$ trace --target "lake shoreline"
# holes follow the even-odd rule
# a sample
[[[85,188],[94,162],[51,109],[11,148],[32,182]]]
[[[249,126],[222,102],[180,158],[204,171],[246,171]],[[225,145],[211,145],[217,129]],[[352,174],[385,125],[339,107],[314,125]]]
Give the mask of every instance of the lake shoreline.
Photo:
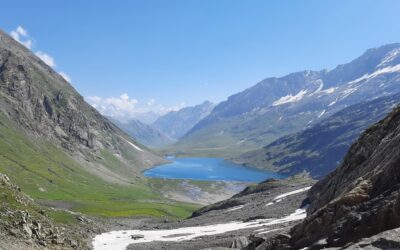
[[[237,164],[234,162],[221,158],[195,157],[190,157],[186,158],[181,158],[167,159],[171,162],[155,166],[142,172],[143,176],[149,178],[191,180],[212,181],[229,181],[257,183],[270,178],[283,179],[287,177],[287,176],[268,170],[261,170],[257,168],[241,164]]]

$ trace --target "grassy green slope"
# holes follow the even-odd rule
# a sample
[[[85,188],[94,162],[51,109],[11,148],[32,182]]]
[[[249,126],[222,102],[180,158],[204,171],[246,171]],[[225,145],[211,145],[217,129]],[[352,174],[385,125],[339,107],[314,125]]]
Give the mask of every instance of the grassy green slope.
[[[11,122],[0,112],[0,172],[6,174],[33,198],[49,204],[62,204],[72,210],[92,215],[111,216],[133,216],[137,215],[150,216],[161,216],[184,217],[190,214],[196,207],[195,205],[174,202],[164,199],[156,192],[148,187],[145,179],[141,179],[130,185],[123,185],[111,184],[85,171],[83,167],[57,147],[41,139],[33,140],[26,136],[20,130],[16,130]],[[119,163],[110,157],[103,157],[102,161],[111,168]]]

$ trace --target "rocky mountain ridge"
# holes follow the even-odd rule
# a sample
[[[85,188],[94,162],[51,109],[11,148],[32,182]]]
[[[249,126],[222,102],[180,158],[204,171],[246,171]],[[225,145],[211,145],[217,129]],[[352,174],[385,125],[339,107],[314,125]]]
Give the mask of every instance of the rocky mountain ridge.
[[[178,143],[182,148],[187,147],[193,152],[204,152],[206,148],[210,152],[219,152],[223,155],[232,155],[248,150],[259,148],[287,134],[299,131],[318,122],[322,119],[331,115],[348,106],[380,97],[400,92],[399,80],[400,76],[400,44],[390,44],[369,50],[358,58],[349,63],[338,66],[331,70],[309,71],[296,72],[283,77],[267,78],[254,86],[234,95],[230,96],[227,100],[217,105],[210,114],[192,128]]]
[[[320,179],[335,169],[342,161],[349,148],[357,139],[362,132],[370,126],[382,119],[396,107],[400,102],[400,94],[388,96],[382,97],[371,101],[359,103],[348,107],[322,120],[313,126],[303,131],[285,136],[258,150],[246,153],[233,159],[237,162],[264,169],[268,169],[291,175],[299,173],[303,171],[308,171],[315,178]]]

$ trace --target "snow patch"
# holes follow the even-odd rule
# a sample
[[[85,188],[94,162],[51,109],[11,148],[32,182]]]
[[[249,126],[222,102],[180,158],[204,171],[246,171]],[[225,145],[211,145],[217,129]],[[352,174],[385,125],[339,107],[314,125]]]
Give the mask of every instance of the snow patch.
[[[284,198],[291,195],[301,193],[307,191],[311,188],[311,186],[307,186],[309,187],[306,187],[296,190],[289,192],[279,195],[274,198],[274,201]]]
[[[378,68],[384,66],[385,66],[391,62],[399,55],[400,55],[400,48],[396,48],[398,49],[395,49],[389,52],[377,67]]]
[[[307,93],[307,90],[301,90],[295,95],[294,96],[290,94],[291,95],[284,96],[277,100],[272,103],[272,106],[276,106],[281,105],[288,103],[297,102],[301,100]]]
[[[265,206],[270,206],[276,203],[278,203],[282,201],[282,200],[288,196],[295,194],[296,194],[307,191],[308,190],[312,187],[310,186],[300,189],[289,192],[276,196],[272,201],[272,202],[267,203]]]
[[[326,110],[323,110],[318,116],[318,118],[321,118],[326,112]]]
[[[281,230],[280,227],[279,229],[266,230],[266,229],[256,230],[253,232],[260,235],[262,234],[266,234],[272,232]]]
[[[236,206],[231,208],[225,211],[227,211],[228,212],[238,210],[244,207],[244,205],[238,205],[240,206]]]
[[[323,88],[324,86],[323,81],[320,79],[315,82],[320,84],[319,87],[315,92],[316,93],[320,92]]]
[[[325,95],[329,95],[335,92],[338,88],[339,87],[334,88],[336,87],[332,87],[324,90],[319,91],[318,94],[317,98],[319,98]]]
[[[215,235],[238,230],[265,227],[304,219],[306,216],[306,209],[297,209],[295,212],[287,216],[277,219],[264,219],[245,222],[234,221],[227,223],[201,226],[187,227],[163,230],[129,230],[113,231],[97,235],[92,242],[94,250],[106,250],[110,249],[117,250],[122,250],[126,249],[128,245],[138,243],[144,243],[157,241],[168,242],[166,241],[174,242],[185,241],[204,236],[211,235]],[[141,238],[132,239],[131,235],[140,235]]]
[[[400,70],[400,64],[396,64],[398,65],[382,68],[370,74],[366,74],[361,77],[347,83],[347,84],[351,85],[357,83],[361,81],[368,80],[372,78],[376,77],[383,74],[399,72]]]
[[[130,145],[137,150],[143,152],[143,150],[141,148],[134,144],[124,138],[120,137],[123,139]]]
[[[329,103],[328,107],[329,107],[337,103],[338,99],[337,97],[333,102]]]
[[[336,88],[328,88],[330,89],[326,89],[321,92],[323,92],[327,94],[333,94],[331,93],[335,92]]]

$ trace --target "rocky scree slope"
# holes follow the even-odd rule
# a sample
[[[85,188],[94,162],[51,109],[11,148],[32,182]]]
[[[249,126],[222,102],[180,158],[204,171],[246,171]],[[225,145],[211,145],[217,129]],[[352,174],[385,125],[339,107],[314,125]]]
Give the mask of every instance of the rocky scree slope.
[[[47,215],[52,211],[42,207],[34,202],[30,197],[23,193],[19,187],[10,181],[6,175],[0,174],[0,249],[90,249],[89,243],[84,240],[89,237],[87,234],[91,230],[84,225],[80,225],[80,228],[58,224]],[[74,216],[69,214],[73,218]]]
[[[315,248],[330,247],[342,247],[358,241],[369,242],[378,241],[372,236],[387,231],[381,235],[394,235],[400,226],[400,138],[400,108],[396,109],[381,121],[365,131],[360,138],[350,149],[341,166],[326,177],[314,185],[308,194],[310,205],[307,211],[307,218],[300,224],[294,227],[291,231],[290,246],[297,249],[314,245]],[[395,249],[400,246],[400,236],[395,241],[382,239],[378,242],[383,249],[395,245]]]
[[[36,140],[44,139],[69,153],[74,159],[92,166],[86,169],[107,180],[120,181],[136,175],[142,170],[162,161],[162,159],[134,141],[90,106],[84,100],[73,88],[69,83],[28,50],[6,34],[0,30],[0,99],[2,118],[11,122],[13,128],[20,129],[30,137]],[[119,163],[118,167],[110,168],[103,164],[104,154],[117,156]]]
[[[307,171],[315,178],[320,179],[335,169],[342,161],[349,148],[358,138],[363,131],[373,124],[384,118],[400,101],[400,94],[378,98],[372,101],[359,103],[344,109],[324,119],[312,127],[300,132],[282,137],[259,150],[248,152],[234,159],[234,161],[244,164],[291,175],[299,173],[303,171]]]
[[[217,105],[210,114],[193,127],[178,143],[182,148],[186,147],[193,152],[203,153],[207,152],[231,155],[261,147],[287,134],[299,131],[314,124],[348,106],[380,97],[400,92],[400,44],[392,44],[368,50],[358,58],[349,63],[341,65],[331,70],[309,71],[296,72],[283,77],[274,77],[265,79],[254,86],[234,95],[230,96],[227,100]]]

